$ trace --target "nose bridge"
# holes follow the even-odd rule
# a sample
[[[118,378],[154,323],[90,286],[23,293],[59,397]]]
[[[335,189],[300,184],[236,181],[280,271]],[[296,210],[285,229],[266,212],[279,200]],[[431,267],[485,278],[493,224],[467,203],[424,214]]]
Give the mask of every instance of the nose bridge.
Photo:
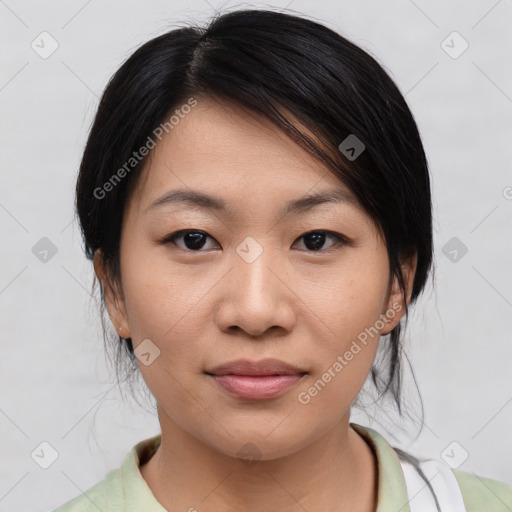
[[[271,326],[289,322],[288,314],[283,315],[288,319],[279,318],[287,308],[286,303],[286,288],[275,274],[279,272],[280,265],[277,256],[278,251],[270,246],[269,238],[257,240],[251,236],[247,236],[235,249],[236,253],[233,262],[233,273],[229,293],[230,297],[228,302],[232,301],[232,306],[237,313],[237,321],[240,327],[255,334],[263,331]]]
[[[224,291],[218,317],[219,325],[225,329],[237,327],[254,336],[258,336],[266,332],[268,328],[281,327],[288,331],[292,329],[295,319],[295,315],[286,295],[286,285],[275,274],[279,273],[280,263],[276,257],[277,253],[273,248],[265,247],[265,242],[261,242],[249,236],[236,247],[229,275],[228,288]]]
[[[248,236],[235,248],[236,256],[234,261],[236,280],[239,284],[242,292],[240,299],[245,297],[249,300],[257,301],[264,298],[266,303],[269,303],[272,286],[271,282],[275,277],[268,267],[272,265],[278,266],[278,262],[273,251],[268,245],[264,246],[265,242],[256,240],[253,236]]]

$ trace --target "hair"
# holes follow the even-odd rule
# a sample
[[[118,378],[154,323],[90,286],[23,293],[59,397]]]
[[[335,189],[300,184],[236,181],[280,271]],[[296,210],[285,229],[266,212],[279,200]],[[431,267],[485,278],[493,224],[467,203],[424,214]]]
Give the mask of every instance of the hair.
[[[116,170],[126,169],[126,164],[178,107],[186,104],[192,96],[214,98],[245,107],[266,117],[296,142],[323,163],[335,176],[352,190],[385,241],[389,258],[390,284],[396,276],[404,298],[405,315],[389,334],[383,346],[386,369],[374,364],[370,371],[371,381],[381,396],[391,394],[401,416],[403,329],[407,326],[409,308],[423,292],[433,264],[432,208],[428,164],[415,120],[404,98],[388,73],[369,53],[322,24],[304,17],[277,11],[249,9],[216,14],[205,27],[189,26],[173,29],[143,44],[117,70],[105,88],[85,146],[76,187],[76,206],[87,258],[91,260],[100,248],[110,283],[121,284],[120,239],[124,208],[148,159],[144,157],[113,182]],[[131,369],[125,375],[138,372],[131,338],[115,337],[117,369],[127,360]],[[402,263],[415,254],[418,261],[408,306]],[[364,143],[364,151],[354,159],[347,158],[339,146],[350,134]],[[102,327],[105,340],[108,334],[104,324],[105,302],[103,287],[100,282]],[[294,119],[306,126],[315,138],[298,129]],[[97,194],[100,189],[110,180],[109,193]],[[418,460],[397,449],[400,457]],[[283,109],[293,115],[293,120],[283,114]]]

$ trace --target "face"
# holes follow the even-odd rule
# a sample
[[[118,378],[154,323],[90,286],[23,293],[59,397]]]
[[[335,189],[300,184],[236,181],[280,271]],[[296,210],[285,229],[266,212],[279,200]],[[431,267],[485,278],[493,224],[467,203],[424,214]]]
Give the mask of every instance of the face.
[[[142,376],[158,402],[160,422],[178,428],[221,453],[233,456],[249,441],[257,446],[261,460],[282,457],[307,446],[349,418],[350,408],[369,373],[381,334],[391,331],[405,311],[396,282],[389,289],[389,263],[386,247],[371,221],[348,188],[315,159],[264,118],[235,106],[202,98],[156,146],[125,209],[121,241],[121,284],[114,291],[105,286],[106,302],[114,326],[122,326],[122,336],[132,338]],[[217,366],[238,359],[257,361],[270,357],[300,368],[303,376],[280,378],[291,386],[276,395],[243,396],[223,387],[209,372]],[[173,200],[161,199],[177,189],[209,195],[215,202],[197,202],[175,195]],[[338,194],[339,200],[303,202],[284,210],[305,195]],[[241,392],[250,387],[249,378],[230,381]],[[105,282],[99,251],[95,259],[96,274]],[[415,268],[411,266],[408,280],[410,286]]]

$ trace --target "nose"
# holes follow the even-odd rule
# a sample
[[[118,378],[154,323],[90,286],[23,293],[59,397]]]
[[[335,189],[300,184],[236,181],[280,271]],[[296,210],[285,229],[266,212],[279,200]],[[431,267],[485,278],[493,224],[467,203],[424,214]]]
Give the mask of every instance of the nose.
[[[285,270],[285,265],[281,264],[275,253],[262,247],[261,253],[254,259],[247,257],[242,248],[233,254],[231,269],[222,281],[220,305],[216,315],[217,324],[222,331],[227,332],[241,330],[251,337],[266,337],[273,331],[283,331],[282,334],[292,331],[296,321],[296,309],[293,302],[297,300],[290,279]],[[255,247],[250,247],[253,252]]]

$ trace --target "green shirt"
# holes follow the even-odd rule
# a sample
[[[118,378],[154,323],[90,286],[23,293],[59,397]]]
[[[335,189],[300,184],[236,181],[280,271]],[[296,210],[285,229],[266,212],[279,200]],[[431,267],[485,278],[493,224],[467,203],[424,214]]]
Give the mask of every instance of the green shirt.
[[[126,456],[120,468],[110,471],[106,477],[88,490],[60,507],[55,512],[129,512],[167,512],[156,499],[140,472],[139,467],[140,461],[148,461],[160,444],[161,434],[137,443]],[[378,467],[378,503],[376,512],[410,512],[406,484],[398,456],[388,442],[377,431],[350,422],[351,427],[363,437],[373,450],[376,456]],[[460,488],[467,512],[512,512],[512,486],[496,480],[485,478],[460,470],[452,469]]]

